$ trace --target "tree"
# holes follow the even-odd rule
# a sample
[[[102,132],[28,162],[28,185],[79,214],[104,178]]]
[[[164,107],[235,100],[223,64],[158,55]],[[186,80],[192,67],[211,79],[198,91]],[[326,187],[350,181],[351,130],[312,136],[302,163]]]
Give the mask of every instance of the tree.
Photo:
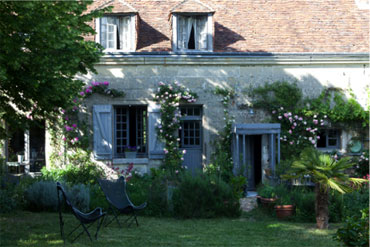
[[[321,153],[321,152],[313,148],[306,148],[300,155],[300,159],[293,162],[291,170],[287,173],[289,174],[282,177],[287,178],[297,178],[309,175],[315,184],[315,204],[316,222],[319,229],[328,229],[329,211],[328,207],[329,201],[329,189],[335,190],[341,193],[345,193],[353,191],[354,187],[358,186],[366,181],[365,179],[355,178],[351,178],[345,171],[353,166],[354,164],[350,162],[350,157],[345,157],[338,160],[333,159],[330,155]]]
[[[93,1],[1,1],[0,7],[0,118],[13,128],[25,128],[27,122],[36,119],[54,121],[59,114],[60,110],[67,107],[82,88],[83,82],[76,79],[78,73],[85,74],[89,71],[95,72],[94,65],[102,54],[102,46],[92,41],[85,41],[84,36],[95,34],[93,28],[87,24],[108,9],[97,10],[87,13],[87,6]],[[1,122],[0,127],[0,139],[6,137],[5,126]]]

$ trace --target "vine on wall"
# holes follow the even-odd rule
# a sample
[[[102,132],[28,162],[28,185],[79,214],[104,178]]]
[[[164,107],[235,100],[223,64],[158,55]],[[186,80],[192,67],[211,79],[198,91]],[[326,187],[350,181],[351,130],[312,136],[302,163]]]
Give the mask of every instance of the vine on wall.
[[[180,171],[185,168],[181,166],[181,162],[186,151],[181,151],[179,148],[179,142],[180,140],[177,134],[181,127],[180,121],[181,113],[179,107],[181,103],[195,103],[198,95],[176,82],[172,84],[165,84],[160,81],[155,98],[156,102],[160,103],[160,112],[161,116],[160,123],[156,126],[158,137],[164,142],[165,148],[164,146],[165,157],[163,161],[162,167],[167,170],[172,174],[176,174]]]
[[[118,90],[109,88],[109,82],[105,81],[103,82],[93,82],[89,85],[85,86],[83,90],[74,98],[67,109],[60,109],[60,115],[57,122],[52,123],[50,131],[51,135],[51,140],[53,147],[53,152],[50,158],[52,166],[57,166],[57,164],[62,162],[65,163],[67,159],[67,154],[69,150],[73,153],[85,152],[87,155],[90,153],[89,148],[90,135],[89,134],[89,127],[85,119],[80,119],[83,108],[83,104],[84,100],[96,93],[111,97],[125,97],[125,92]]]
[[[337,125],[344,126],[348,128],[357,127],[359,122],[364,127],[369,125],[369,111],[364,110],[361,106],[355,99],[353,93],[347,101],[343,92],[336,89],[325,89],[318,98],[303,99],[301,91],[296,84],[291,84],[287,82],[276,82],[253,89],[250,94],[254,99],[254,106],[271,112],[273,122],[281,122],[282,159],[289,158],[296,155],[306,146],[315,146],[320,137],[318,133],[322,129]]]
[[[223,109],[225,125],[219,133],[218,137],[213,143],[214,151],[211,157],[211,162],[215,169],[219,170],[222,177],[224,181],[228,182],[232,180],[233,175],[232,171],[233,167],[233,163],[231,147],[232,141],[232,125],[234,122],[234,118],[229,112],[229,107],[235,97],[235,91],[218,87],[215,88],[214,94],[222,97],[221,100],[224,110]]]

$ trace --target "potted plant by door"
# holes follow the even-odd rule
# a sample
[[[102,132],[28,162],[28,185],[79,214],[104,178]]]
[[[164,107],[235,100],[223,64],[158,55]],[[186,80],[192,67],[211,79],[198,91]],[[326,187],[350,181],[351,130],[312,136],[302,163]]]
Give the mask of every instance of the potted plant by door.
[[[268,184],[266,184],[259,186],[257,189],[258,196],[257,197],[257,201],[260,202],[261,205],[266,208],[272,208],[275,203],[277,199],[275,189],[274,187]]]
[[[275,211],[278,219],[285,219],[291,217],[295,214],[295,206],[293,202],[293,199],[288,195],[284,195],[286,196],[280,196],[278,200],[277,201],[277,205],[274,206]]]
[[[124,153],[125,151],[125,158],[127,158],[131,159],[136,158],[137,151],[137,147],[135,146],[125,146]]]

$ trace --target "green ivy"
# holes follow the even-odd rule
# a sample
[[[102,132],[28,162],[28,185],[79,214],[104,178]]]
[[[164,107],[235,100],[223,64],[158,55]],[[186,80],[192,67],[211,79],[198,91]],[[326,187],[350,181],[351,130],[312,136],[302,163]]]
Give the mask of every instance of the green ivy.
[[[233,163],[231,147],[232,141],[232,125],[234,121],[234,117],[229,113],[228,109],[232,100],[235,98],[235,91],[218,87],[216,87],[214,93],[214,94],[222,97],[221,99],[224,109],[224,115],[225,125],[223,129],[219,132],[219,136],[213,143],[214,151],[211,157],[211,163],[210,167],[214,167],[214,170],[219,172],[223,180],[227,182],[230,182],[233,176],[232,170],[233,168]]]
[[[280,82],[269,83],[249,91],[250,95],[254,100],[253,104],[256,108],[260,108],[272,113],[272,117],[271,121],[281,123],[281,137],[282,145],[281,149],[283,159],[297,155],[304,147],[316,144],[318,139],[318,132],[330,124],[349,128],[358,126],[360,122],[363,128],[369,125],[369,111],[364,110],[361,106],[355,99],[353,93],[347,101],[343,92],[337,89],[327,88],[316,98],[311,98],[303,99],[301,90],[296,83]]]

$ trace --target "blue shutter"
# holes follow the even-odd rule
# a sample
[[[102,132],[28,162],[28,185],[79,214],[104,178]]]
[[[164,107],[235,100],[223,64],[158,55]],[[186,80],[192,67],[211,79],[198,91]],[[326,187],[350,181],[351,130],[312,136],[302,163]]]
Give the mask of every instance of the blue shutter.
[[[164,146],[163,142],[160,141],[157,135],[156,129],[156,125],[160,123],[160,105],[152,103],[150,103],[148,109],[148,124],[149,146],[149,150],[148,154],[150,159],[160,159],[164,158]]]
[[[96,159],[112,159],[112,105],[93,105],[93,117],[94,139],[94,155]]]

